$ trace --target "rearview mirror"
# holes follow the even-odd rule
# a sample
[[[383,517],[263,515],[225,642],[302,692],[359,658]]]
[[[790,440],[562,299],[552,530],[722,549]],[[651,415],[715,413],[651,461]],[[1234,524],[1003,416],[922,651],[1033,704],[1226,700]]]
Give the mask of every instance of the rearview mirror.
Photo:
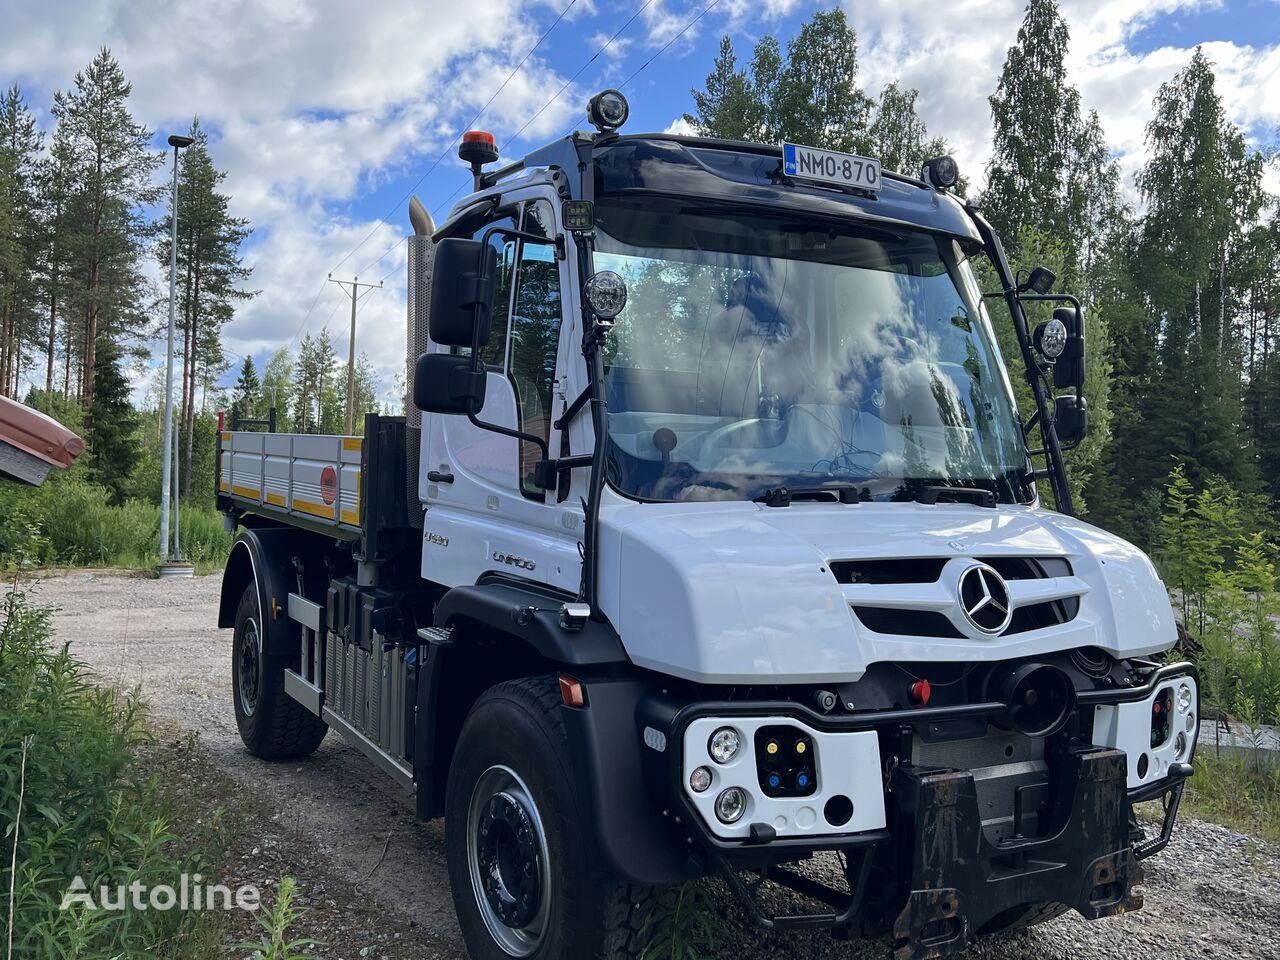
[[[465,238],[446,238],[438,242],[435,249],[429,320],[430,337],[436,343],[447,346],[483,346],[489,340],[495,285],[497,252],[491,245]]]
[[[1088,412],[1085,398],[1070,394],[1056,397],[1054,421],[1059,442],[1067,446],[1073,446],[1083,440],[1088,430]]]
[[[415,407],[425,412],[444,414],[465,414],[482,409],[485,396],[487,374],[482,366],[477,368],[470,356],[426,353],[420,356],[416,364],[413,391]]]
[[[1085,377],[1085,343],[1082,312],[1073,307],[1057,307],[1053,313],[1053,319],[1058,320],[1065,325],[1067,332],[1066,342],[1055,363],[1053,372],[1054,386],[1059,389],[1083,389]]]

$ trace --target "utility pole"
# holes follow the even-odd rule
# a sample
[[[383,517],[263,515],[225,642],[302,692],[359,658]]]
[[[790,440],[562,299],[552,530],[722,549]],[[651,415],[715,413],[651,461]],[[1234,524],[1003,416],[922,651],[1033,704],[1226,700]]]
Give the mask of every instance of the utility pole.
[[[336,280],[330,275],[328,279],[342,287],[350,286],[351,306],[349,348],[347,370],[345,431],[348,436],[353,435],[354,393],[354,375],[357,295],[359,286],[377,290],[382,287],[382,281],[376,284],[360,283],[357,276],[351,281]]]

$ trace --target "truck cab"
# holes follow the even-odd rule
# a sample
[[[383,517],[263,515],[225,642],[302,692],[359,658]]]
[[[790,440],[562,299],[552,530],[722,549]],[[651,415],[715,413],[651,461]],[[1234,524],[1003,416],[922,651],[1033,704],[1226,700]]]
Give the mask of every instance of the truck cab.
[[[702,874],[719,875],[756,921],[771,928],[826,926],[841,936],[890,936],[898,960],[959,951],[974,937],[1073,910],[1095,919],[1140,907],[1141,861],[1168,843],[1194,748],[1200,703],[1194,667],[1162,661],[1177,632],[1163,583],[1140,550],[1074,517],[1062,455],[1086,430],[1082,306],[1041,269],[1019,284],[990,225],[954,192],[955,161],[939,157],[914,178],[882,171],[874,160],[812,148],[620,133],[626,100],[608,90],[588,108],[596,133],[576,133],[503,167],[487,134],[462,138],[476,186],[437,227],[420,213],[410,245],[408,350],[414,405],[405,421],[370,416],[363,440],[224,434],[219,478],[222,509],[244,529],[227,568],[220,624],[234,628],[236,710],[249,749],[266,757],[305,754],[334,726],[412,793],[421,817],[445,816],[450,873],[461,926],[473,956],[630,956],[655,891]],[[994,324],[1011,324],[1033,408],[1018,409]],[[769,912],[750,873],[792,888],[811,902],[796,916]],[[331,513],[293,508],[294,491],[324,490],[332,471]],[[1133,810],[1140,801],[1164,798],[1164,816],[1150,837]],[[837,856],[843,884],[818,883],[808,863]],[[1032,329],[1027,312],[1045,302],[1053,313]],[[269,474],[288,485],[269,501]]]

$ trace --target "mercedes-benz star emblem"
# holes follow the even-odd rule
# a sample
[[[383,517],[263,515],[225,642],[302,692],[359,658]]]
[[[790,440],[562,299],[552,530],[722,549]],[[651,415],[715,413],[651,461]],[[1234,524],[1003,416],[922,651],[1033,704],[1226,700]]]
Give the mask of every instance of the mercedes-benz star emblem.
[[[990,566],[985,564],[973,564],[961,574],[958,585],[959,603],[967,619],[977,630],[990,635],[1000,634],[1009,626],[1012,616],[1008,585],[1002,576]]]

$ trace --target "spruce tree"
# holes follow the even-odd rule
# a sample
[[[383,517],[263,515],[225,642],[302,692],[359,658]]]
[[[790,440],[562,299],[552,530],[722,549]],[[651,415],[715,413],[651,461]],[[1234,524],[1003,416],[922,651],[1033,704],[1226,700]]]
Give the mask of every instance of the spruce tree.
[[[751,140],[757,133],[760,121],[758,104],[752,96],[749,78],[746,71],[739,68],[730,38],[723,36],[712,73],[707,76],[704,91],[692,90],[696,114],[685,114],[685,120],[696,128],[701,135],[732,140]]]
[[[766,34],[755,45],[749,71],[740,70],[729,37],[722,38],[719,54],[703,91],[693,91],[696,113],[685,117],[702,135],[774,143],[784,140],[837,150],[854,150],[865,140],[872,102],[857,84],[857,36],[842,10],[816,12],[788,44],[784,58],[778,39]]]
[[[233,425],[239,418],[256,418],[261,390],[261,383],[251,355],[245,355],[238,378],[234,386],[231,413]]]
[[[948,153],[947,145],[942,138],[929,139],[926,126],[916,111],[917,89],[902,89],[898,82],[894,81],[883,88],[862,149],[869,155],[881,161],[883,169],[918,177],[926,160]]]
[[[103,338],[95,351],[95,399],[86,417],[86,444],[89,478],[109,490],[112,504],[123,500],[129,477],[137,462],[139,453],[137,432],[138,418],[131,402],[129,384],[121,369],[121,353],[113,341]]]

